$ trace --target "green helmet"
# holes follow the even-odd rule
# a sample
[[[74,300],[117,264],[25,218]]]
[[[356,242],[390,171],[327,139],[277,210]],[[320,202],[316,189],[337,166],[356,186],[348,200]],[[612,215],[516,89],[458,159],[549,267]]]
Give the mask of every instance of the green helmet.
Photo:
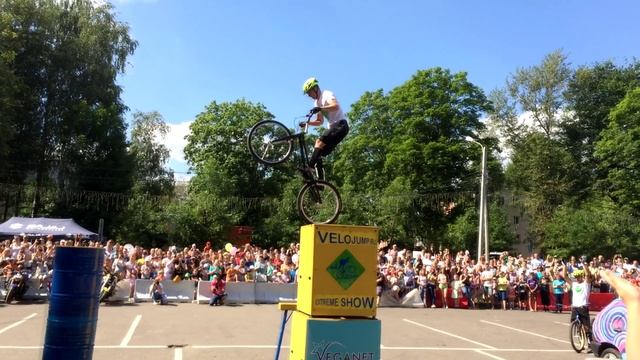
[[[320,85],[319,84],[318,80],[314,77],[311,77],[304,82],[302,89],[304,94],[308,93],[308,92],[316,86]]]
[[[578,269],[572,272],[573,277],[577,277],[584,276],[585,273],[584,270]]]

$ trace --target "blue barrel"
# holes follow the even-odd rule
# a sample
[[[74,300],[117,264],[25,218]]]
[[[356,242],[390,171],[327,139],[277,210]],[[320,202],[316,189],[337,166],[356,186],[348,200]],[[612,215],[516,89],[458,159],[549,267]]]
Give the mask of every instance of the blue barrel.
[[[45,339],[43,354],[43,359],[47,360],[62,359],[68,360],[81,359],[92,359],[98,317],[100,288],[101,284],[104,260],[104,248],[59,247],[55,251],[54,266]]]

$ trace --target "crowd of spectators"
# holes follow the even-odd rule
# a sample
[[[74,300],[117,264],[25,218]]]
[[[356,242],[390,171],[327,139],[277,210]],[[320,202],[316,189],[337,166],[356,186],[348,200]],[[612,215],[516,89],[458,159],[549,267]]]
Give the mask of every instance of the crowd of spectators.
[[[436,307],[436,295],[442,296],[441,302],[445,308],[452,300],[455,307],[461,298],[466,298],[471,309],[482,303],[493,308],[514,309],[538,311],[538,296],[544,311],[561,311],[562,307],[550,308],[551,298],[561,301],[561,295],[570,290],[566,277],[571,277],[575,270],[589,268],[592,292],[612,292],[606,280],[601,275],[602,271],[608,270],[638,286],[640,267],[637,260],[632,260],[617,254],[611,260],[601,256],[591,258],[571,256],[567,259],[557,258],[550,255],[543,258],[537,253],[527,256],[520,254],[512,255],[507,252],[496,254],[487,259],[483,256],[477,261],[466,251],[451,252],[447,249],[436,251],[424,249],[419,251],[400,249],[395,244],[379,250],[377,288],[379,297],[385,290],[398,300],[411,291],[418,288],[424,307]]]
[[[13,239],[0,241],[0,267],[4,276],[10,276],[13,272],[26,270],[31,272],[33,277],[44,278],[53,267],[54,250],[56,246],[84,246],[105,248],[105,270],[113,273],[121,280],[128,280],[133,283],[137,279],[153,279],[178,281],[187,280],[213,280],[214,276],[221,277],[227,282],[260,282],[291,283],[295,281],[298,264],[299,244],[292,243],[287,247],[265,249],[249,244],[228,250],[222,249],[214,249],[209,241],[200,249],[194,243],[190,247],[180,248],[172,245],[166,249],[155,248],[147,249],[129,244],[119,244],[110,239],[104,244],[88,240],[56,240],[52,237],[28,238],[14,235]]]
[[[485,303],[505,309],[537,310],[537,297],[541,297],[544,310],[548,310],[549,298],[568,291],[564,278],[577,269],[589,267],[592,292],[610,292],[609,284],[599,275],[605,269],[636,284],[639,280],[640,264],[619,254],[610,259],[599,256],[590,259],[572,256],[566,259],[549,256],[542,258],[536,253],[529,256],[504,252],[478,262],[466,251],[452,252],[446,248],[439,251],[400,249],[396,244],[390,245],[382,241],[379,247],[377,288],[379,297],[385,291],[397,300],[414,289],[418,290],[425,307],[435,307],[437,296],[442,296],[441,302],[445,307],[450,303],[457,305],[462,298],[466,298],[470,307]],[[105,270],[113,273],[121,280],[127,280],[134,284],[136,279],[173,280],[173,281],[222,279],[226,282],[260,282],[295,283],[299,262],[299,243],[292,243],[286,247],[265,249],[249,244],[237,247],[215,248],[207,241],[202,248],[193,243],[190,247],[146,248],[129,244],[123,245],[110,240],[103,244],[88,240],[58,240],[51,237],[29,238],[15,235],[12,239],[0,241],[0,267],[4,276],[9,276],[16,271],[27,271],[44,283],[53,265],[54,250],[56,246],[84,246],[105,248]]]

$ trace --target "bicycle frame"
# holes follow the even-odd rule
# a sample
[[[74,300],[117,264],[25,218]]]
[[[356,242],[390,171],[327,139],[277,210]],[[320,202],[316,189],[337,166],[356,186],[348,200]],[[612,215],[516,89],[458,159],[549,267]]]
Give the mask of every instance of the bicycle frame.
[[[308,152],[306,146],[306,140],[305,136],[307,133],[309,126],[308,124],[311,118],[311,115],[307,115],[307,120],[302,131],[285,137],[274,140],[273,143],[287,141],[292,141],[296,142],[299,150],[300,156],[300,167],[303,169],[308,167],[309,161],[309,157]]]
[[[298,145],[300,154],[300,164],[303,168],[308,166],[309,161],[307,148],[306,147],[306,140],[305,136],[309,125],[305,125],[305,127],[303,131],[292,136],[297,137],[298,141]]]

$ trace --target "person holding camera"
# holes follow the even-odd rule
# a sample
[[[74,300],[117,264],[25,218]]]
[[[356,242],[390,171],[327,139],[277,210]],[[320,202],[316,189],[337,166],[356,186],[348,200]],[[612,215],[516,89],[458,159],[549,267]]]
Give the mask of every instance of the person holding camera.
[[[156,278],[150,287],[149,292],[152,298],[154,306],[155,305],[159,304],[161,305],[165,305],[169,302],[166,295],[160,278]]]
[[[213,274],[213,279],[211,283],[211,288],[212,296],[209,303],[210,306],[220,306],[224,304],[223,301],[226,295],[225,291],[226,285],[224,278],[217,274]]]

